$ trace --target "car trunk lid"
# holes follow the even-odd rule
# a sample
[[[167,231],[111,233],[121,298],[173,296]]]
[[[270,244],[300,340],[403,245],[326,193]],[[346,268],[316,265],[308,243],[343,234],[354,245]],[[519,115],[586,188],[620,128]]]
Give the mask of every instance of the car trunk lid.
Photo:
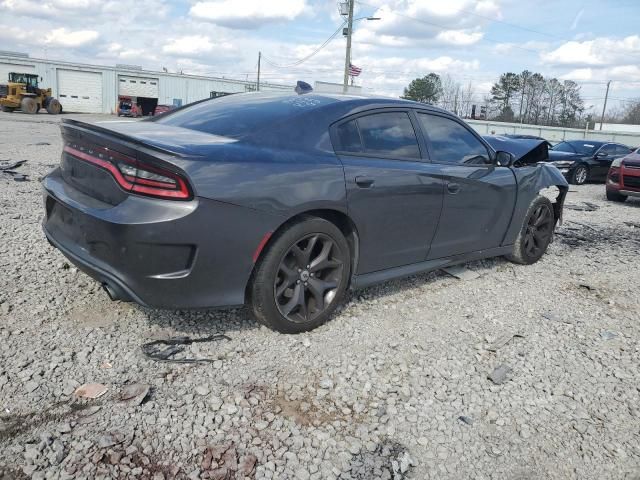
[[[65,181],[78,190],[109,205],[118,205],[131,194],[142,194],[168,199],[189,199],[193,193],[185,172],[192,163],[206,158],[208,149],[226,143],[228,139],[186,129],[149,122],[122,121],[104,122],[94,124],[64,119],[61,127],[64,146],[61,161],[61,172]]]

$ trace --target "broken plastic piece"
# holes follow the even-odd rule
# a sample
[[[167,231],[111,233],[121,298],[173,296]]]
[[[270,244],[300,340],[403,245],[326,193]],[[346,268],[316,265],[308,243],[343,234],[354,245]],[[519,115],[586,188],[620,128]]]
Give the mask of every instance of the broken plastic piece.
[[[108,387],[102,384],[96,383],[88,383],[90,384],[85,384],[79,387],[74,391],[73,395],[80,398],[96,399],[104,395],[108,391]]]

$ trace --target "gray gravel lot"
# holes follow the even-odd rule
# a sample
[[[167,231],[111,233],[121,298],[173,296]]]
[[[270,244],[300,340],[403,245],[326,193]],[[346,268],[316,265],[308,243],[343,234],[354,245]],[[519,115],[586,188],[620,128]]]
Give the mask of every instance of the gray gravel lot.
[[[516,266],[500,258],[467,264],[479,277],[460,280],[440,272],[412,277],[355,293],[331,322],[307,335],[285,336],[260,327],[245,309],[223,312],[158,311],[110,301],[95,282],[79,272],[45,241],[40,225],[43,209],[39,180],[58,163],[61,147],[57,117],[0,113],[0,161],[28,160],[19,170],[32,180],[19,183],[0,173],[0,478],[88,478],[134,478],[421,479],[536,479],[559,478],[640,480],[640,293],[640,200],[619,204],[605,201],[603,184],[572,187],[566,203],[579,209],[592,203],[591,211],[569,209],[548,254],[534,266]],[[193,364],[158,363],[143,356],[140,346],[148,341],[186,335],[199,338],[222,332],[231,339],[190,345],[178,356],[208,358],[213,362]],[[109,390],[97,399],[78,398],[73,392],[84,383],[103,383]],[[101,116],[76,116],[96,120]]]

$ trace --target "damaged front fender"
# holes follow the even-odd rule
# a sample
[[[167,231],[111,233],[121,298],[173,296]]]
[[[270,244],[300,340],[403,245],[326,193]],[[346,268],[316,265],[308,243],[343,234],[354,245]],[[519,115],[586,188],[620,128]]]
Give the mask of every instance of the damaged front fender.
[[[518,186],[516,203],[513,214],[511,224],[504,238],[503,245],[513,244],[522,226],[522,221],[531,202],[544,191],[554,187],[558,189],[558,194],[553,202],[553,206],[556,224],[562,223],[563,209],[564,203],[568,190],[568,183],[560,171],[553,165],[548,162],[548,151],[546,142],[537,140],[515,140],[502,137],[484,137],[496,150],[507,151],[515,157],[512,168]]]

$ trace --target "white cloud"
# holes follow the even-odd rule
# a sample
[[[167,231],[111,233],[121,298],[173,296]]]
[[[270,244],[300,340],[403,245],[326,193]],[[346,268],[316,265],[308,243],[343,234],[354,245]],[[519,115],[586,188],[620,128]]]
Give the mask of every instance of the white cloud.
[[[496,0],[389,0],[377,8],[373,15],[380,18],[379,21],[358,23],[355,33],[369,43],[384,46],[392,46],[418,43],[422,45],[435,41],[441,44],[456,46],[467,46],[478,42],[483,38],[482,27],[490,21],[482,17],[501,19],[500,8]]]
[[[306,6],[305,0],[279,0],[275,1],[255,0],[245,0],[241,2],[234,0],[210,0],[198,2],[192,6],[189,13],[193,17],[201,20],[210,21],[219,25],[234,28],[255,28],[265,24],[294,19],[302,13]]]
[[[584,13],[584,8],[583,8],[581,9],[580,9],[574,18],[574,19],[570,27],[570,30],[576,30]]]
[[[471,45],[480,41],[483,37],[483,32],[473,32],[469,33],[465,31],[459,30],[446,30],[448,31],[443,31],[437,34],[436,39],[446,44],[462,46]]]
[[[620,39],[616,39],[608,37],[600,37],[592,40],[582,41],[569,41],[552,51],[541,54],[541,59],[544,63],[552,65],[560,65],[582,67],[601,67],[631,63],[637,63],[640,52],[640,36],[633,35]],[[636,56],[633,60],[629,58],[629,54]]]
[[[87,30],[69,31],[65,28],[58,28],[45,35],[45,43],[50,45],[64,47],[76,47],[85,45],[94,42],[99,36],[99,32],[92,30]]]
[[[180,55],[189,56],[198,55],[215,51],[219,53],[224,50],[229,50],[234,47],[228,42],[213,43],[210,38],[204,35],[189,35],[170,40],[169,42],[162,47],[163,53],[180,56]]]

